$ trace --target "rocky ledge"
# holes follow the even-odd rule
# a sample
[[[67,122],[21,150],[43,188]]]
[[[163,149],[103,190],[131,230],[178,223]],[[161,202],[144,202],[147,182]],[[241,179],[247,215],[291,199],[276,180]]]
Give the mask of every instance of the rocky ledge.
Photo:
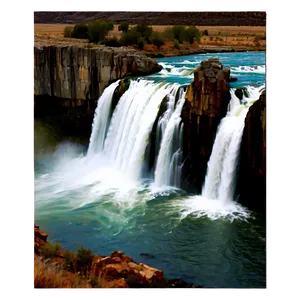
[[[128,76],[142,76],[151,74],[160,71],[162,68],[156,61],[132,49],[124,48],[99,47],[97,48],[88,48],[73,46],[42,46],[36,44],[34,48],[34,92],[35,96],[46,95],[65,99],[88,100],[97,100],[105,88],[112,82],[118,79]]]
[[[87,250],[80,261],[84,261],[86,266],[80,265],[81,269],[77,266],[71,269],[66,267],[72,261],[72,257],[76,259],[75,253],[58,248],[53,252],[55,244],[49,247],[47,240],[48,235],[40,229],[38,225],[34,224],[34,257],[35,261],[35,287],[53,287],[48,284],[52,282],[51,278],[47,278],[42,280],[40,274],[36,274],[41,269],[40,265],[43,264],[47,266],[43,268],[44,273],[43,276],[52,276],[56,277],[57,274],[63,274],[64,286],[59,285],[54,287],[85,287],[90,288],[94,287],[111,288],[182,288],[201,287],[186,283],[181,279],[176,279],[168,280],[164,275],[163,271],[144,264],[135,262],[132,258],[119,251],[115,251],[109,256],[104,256],[89,254]],[[71,286],[67,284],[68,280],[74,282],[74,275],[78,280],[75,282],[80,282],[80,286]],[[47,268],[50,268],[51,272],[47,272]],[[47,253],[47,257],[45,259],[45,253]],[[90,257],[92,260],[88,263]],[[48,285],[42,285],[41,283]]]

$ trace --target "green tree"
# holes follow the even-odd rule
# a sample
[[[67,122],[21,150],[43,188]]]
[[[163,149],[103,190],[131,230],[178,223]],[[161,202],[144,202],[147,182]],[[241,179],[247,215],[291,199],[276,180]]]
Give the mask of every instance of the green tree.
[[[121,23],[118,27],[118,31],[123,31],[121,32],[126,33],[129,29],[129,24],[126,22],[121,22]]]
[[[159,50],[161,46],[164,45],[164,38],[163,33],[159,32],[153,31],[149,38],[150,42],[156,46]]]
[[[186,39],[185,34],[185,26],[180,25],[176,25],[172,27],[172,30],[174,38],[175,39],[179,41],[179,43],[181,43]]]
[[[147,42],[149,41],[149,38],[152,33],[153,29],[152,30],[152,26],[149,26],[143,23],[141,24],[139,24],[135,27],[136,31],[140,33],[142,37],[144,37]]]
[[[173,29],[171,28],[166,28],[163,32],[164,40],[167,41],[173,41],[174,39]]]
[[[125,46],[130,45],[137,45],[138,43],[139,38],[143,37],[142,36],[141,33],[136,31],[136,28],[131,28],[133,29],[128,30],[128,32],[124,33],[123,34],[120,40],[120,44]]]
[[[200,40],[200,31],[194,26],[189,26],[186,30],[185,36],[185,40],[189,42],[191,45],[195,40],[198,41]]]
[[[113,30],[114,26],[113,23],[103,20],[97,20],[88,25],[88,36],[89,42],[92,42],[97,43],[103,41],[110,30]]]
[[[85,24],[76,24],[73,29],[71,36],[73,38],[83,39],[87,39],[88,37],[88,26]]]

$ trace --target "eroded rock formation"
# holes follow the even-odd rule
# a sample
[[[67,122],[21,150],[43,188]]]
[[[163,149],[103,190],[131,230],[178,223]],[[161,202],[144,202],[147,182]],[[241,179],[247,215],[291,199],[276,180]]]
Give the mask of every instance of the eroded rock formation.
[[[201,62],[200,66],[194,71],[194,81],[188,87],[186,94],[186,101],[181,116],[185,124],[184,151],[185,161],[182,179],[182,187],[200,194],[206,172],[208,160],[210,156],[216,133],[217,128],[221,119],[226,115],[227,107],[230,100],[229,85],[230,69],[224,69],[222,64],[217,58],[212,58]]]

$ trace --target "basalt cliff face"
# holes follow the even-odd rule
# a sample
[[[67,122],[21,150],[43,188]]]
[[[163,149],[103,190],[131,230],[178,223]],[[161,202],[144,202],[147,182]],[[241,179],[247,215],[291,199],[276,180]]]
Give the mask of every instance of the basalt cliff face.
[[[151,74],[159,71],[163,68],[154,60],[133,50],[122,48],[98,47],[100,48],[82,48],[74,46],[34,46],[34,79],[35,117],[47,117],[51,116],[51,122],[57,124],[61,129],[65,129],[66,135],[72,135],[74,130],[78,136],[78,133],[89,137],[90,134],[93,115],[99,97],[107,86],[112,82],[124,77],[133,76],[139,76]]]
[[[146,56],[127,49],[103,48],[96,49],[82,48],[74,46],[43,46],[34,48],[34,94],[38,96],[41,95],[47,95],[66,99],[87,100],[97,100],[99,96],[109,83],[126,76],[135,76],[152,74],[161,70],[162,68],[156,61]]]
[[[222,63],[217,59],[209,59],[201,62],[200,66],[194,71],[194,81],[188,86],[186,94],[186,101],[181,116],[185,124],[184,143],[184,154],[185,160],[182,177],[182,187],[199,194],[205,177],[208,162],[212,149],[217,129],[221,119],[225,116],[230,99],[229,85],[230,73],[230,69],[223,69]]]
[[[239,202],[249,208],[262,213],[266,213],[266,91],[264,90],[261,94],[259,99],[250,107],[245,120],[245,125],[242,139],[240,157],[240,164],[237,188],[237,193],[239,196]]]

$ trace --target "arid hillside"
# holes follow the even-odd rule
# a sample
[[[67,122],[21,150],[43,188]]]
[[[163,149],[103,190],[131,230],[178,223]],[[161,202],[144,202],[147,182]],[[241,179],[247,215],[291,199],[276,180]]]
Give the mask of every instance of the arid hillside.
[[[34,23],[53,24],[74,24],[83,22],[87,23],[100,18],[109,20],[114,23],[118,23],[125,21],[131,24],[145,23],[153,25],[177,25],[175,24],[186,25],[213,26],[266,26],[266,12],[34,12]]]

